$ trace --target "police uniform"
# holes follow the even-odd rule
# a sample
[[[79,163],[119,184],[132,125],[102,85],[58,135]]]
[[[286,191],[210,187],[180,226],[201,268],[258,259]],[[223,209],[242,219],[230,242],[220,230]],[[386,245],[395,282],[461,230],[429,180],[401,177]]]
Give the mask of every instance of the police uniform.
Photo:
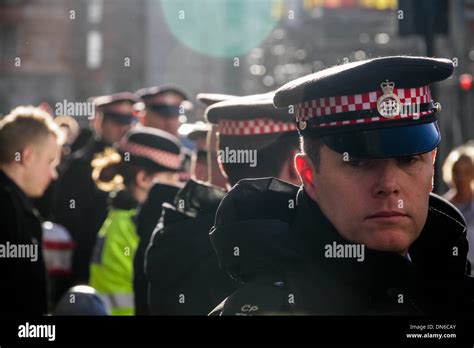
[[[111,206],[106,219],[99,232],[94,251],[90,268],[90,285],[96,289],[104,298],[111,310],[112,315],[131,315],[135,314],[133,295],[133,261],[139,240],[134,219],[138,203],[128,189],[120,191],[111,193]],[[129,131],[117,146],[120,153],[129,155],[128,163],[139,168],[148,169],[153,172],[176,172],[181,168],[182,158],[179,140],[166,132],[146,127],[142,127]]]
[[[139,237],[139,241],[134,260],[134,269],[133,280],[135,308],[135,315],[149,315],[148,298],[148,280],[145,274],[144,268],[145,254],[146,250],[153,232],[161,216],[162,208],[162,203],[172,203],[179,190],[179,187],[159,183],[155,183],[148,193],[147,199],[143,204],[139,206],[136,219],[137,233]]]
[[[140,237],[139,243],[134,260],[134,272],[135,312],[136,315],[148,315],[149,313],[147,297],[148,281],[144,272],[144,268],[145,252],[150,240],[153,231],[156,226],[161,215],[162,204],[166,202],[171,204],[179,189],[178,187],[157,183],[149,191],[147,199],[139,208],[136,221],[137,225],[137,232]],[[192,109],[192,105],[188,100],[186,92],[176,85],[162,85],[144,88],[135,91],[143,101],[135,105],[136,110],[149,110],[161,115],[161,117],[178,117],[184,111]],[[190,176],[190,170],[193,144],[186,139],[180,138],[182,146],[183,160],[180,172],[180,181],[186,181]],[[159,102],[156,102],[156,98],[162,95],[169,95]]]
[[[72,268],[74,277],[65,289],[72,285],[88,283],[89,277],[89,262],[97,234],[107,214],[107,193],[98,189],[92,179],[92,171],[91,162],[96,155],[112,144],[107,144],[99,136],[94,136],[89,141],[86,146],[72,154],[65,164],[63,173],[58,181],[56,196],[56,207],[53,220],[62,225],[69,231],[76,244],[76,248],[74,252]],[[131,104],[138,102],[138,97],[132,93],[124,92],[106,96],[99,97],[92,99],[97,111],[102,111],[104,119],[111,119],[118,123],[131,124],[137,122],[136,115],[110,112],[106,108],[112,104],[125,101]]]
[[[152,314],[183,315],[205,315],[238,287],[238,283],[233,280],[219,267],[216,256],[209,239],[209,231],[212,226],[217,208],[224,194],[222,190],[202,183],[190,180],[177,195],[174,206],[164,205],[162,224],[153,236],[146,257],[146,270],[150,283],[150,308]],[[224,95],[225,100],[213,104],[206,109],[207,120],[217,126],[221,143],[231,146],[231,142],[243,149],[253,150],[260,149],[272,144],[281,136],[294,135],[294,147],[297,147],[296,127],[288,118],[288,110],[278,110],[273,107],[273,93],[268,94],[229,98]],[[250,169],[241,172],[253,176],[248,163],[243,165]],[[275,175],[279,174],[268,169],[268,173]],[[205,100],[209,100],[211,96],[207,95]],[[232,145],[232,150],[237,149]],[[222,96],[216,95],[216,99]]]
[[[160,215],[156,212],[161,205],[154,204],[154,214],[155,224],[149,226],[150,233],[156,226],[156,231],[151,239],[145,259],[146,271],[145,277],[148,288],[147,297],[150,313],[154,315],[205,315],[236,288],[235,284],[228,275],[219,268],[216,257],[208,236],[209,229],[212,225],[217,207],[225,192],[218,188],[195,180],[189,180],[173,199],[164,203],[161,222],[157,225]],[[208,105],[232,98],[234,96],[215,94],[198,94],[197,99]],[[205,136],[209,130],[208,126],[195,128],[194,133],[190,138],[197,136]]]
[[[209,229],[213,224],[216,210],[225,192],[220,189],[204,183],[190,180],[182,190],[176,196],[173,205],[165,203],[163,207],[162,217],[151,239],[145,258],[145,268],[146,276],[149,282],[149,301],[150,315],[206,315],[213,308],[236,289],[236,284],[218,265],[216,256],[209,239]]]
[[[215,225],[211,232],[211,239],[221,264],[244,285],[225,300],[213,311],[212,315],[261,315],[284,314],[343,315],[439,314],[473,310],[467,305],[465,281],[467,245],[465,221],[457,209],[436,194],[430,194],[427,220],[419,237],[409,248],[409,259],[397,254],[366,249],[364,263],[352,258],[325,258],[325,246],[334,243],[342,246],[350,244],[340,234],[302,187],[292,186],[275,179],[244,180],[238,183],[223,200],[217,212]],[[452,74],[453,66],[450,60],[418,57],[385,57],[337,66],[293,81],[280,88],[275,94],[274,103],[278,108],[293,105],[299,132],[303,135],[317,134],[322,143],[337,152],[360,158],[389,158],[429,152],[438,146],[441,139],[437,122],[440,106],[431,99],[429,84],[448,78]],[[409,104],[416,104],[417,108],[402,109]],[[239,257],[235,257],[235,250],[239,250]]]

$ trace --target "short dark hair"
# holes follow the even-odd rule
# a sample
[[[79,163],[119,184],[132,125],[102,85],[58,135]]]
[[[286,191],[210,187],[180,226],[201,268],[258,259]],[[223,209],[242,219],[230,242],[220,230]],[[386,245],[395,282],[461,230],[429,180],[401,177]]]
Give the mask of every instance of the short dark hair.
[[[222,163],[225,172],[231,185],[235,184],[240,180],[246,178],[275,177],[279,176],[284,165],[291,156],[295,150],[298,150],[298,134],[295,132],[289,132],[279,135],[271,134],[252,137],[238,136],[227,136],[218,138],[217,149],[222,150],[227,147],[230,149],[238,149],[257,150],[258,164],[253,168],[247,163]]]
[[[309,133],[310,134],[300,135],[299,140],[300,138],[300,151],[311,159],[315,166],[317,171],[320,163],[320,151],[322,143],[319,137],[313,134]]]

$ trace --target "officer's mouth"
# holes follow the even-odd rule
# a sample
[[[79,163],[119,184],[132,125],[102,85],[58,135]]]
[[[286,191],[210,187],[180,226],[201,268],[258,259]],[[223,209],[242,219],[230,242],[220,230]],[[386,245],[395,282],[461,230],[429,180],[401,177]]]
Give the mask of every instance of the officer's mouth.
[[[390,211],[386,210],[388,211],[380,211],[367,217],[366,220],[377,221],[396,221],[405,219],[409,218],[409,215],[403,213],[398,211]]]

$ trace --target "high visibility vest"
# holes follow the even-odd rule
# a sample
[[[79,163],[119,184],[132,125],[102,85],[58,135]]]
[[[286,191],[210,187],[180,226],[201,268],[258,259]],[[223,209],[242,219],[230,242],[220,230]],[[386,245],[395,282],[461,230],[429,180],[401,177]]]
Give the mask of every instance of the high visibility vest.
[[[90,286],[94,287],[110,309],[112,315],[134,315],[133,281],[133,261],[139,238],[136,232],[136,228],[132,219],[136,213],[136,209],[127,210],[117,209],[111,209],[102,227],[99,232],[91,262],[90,271]]]

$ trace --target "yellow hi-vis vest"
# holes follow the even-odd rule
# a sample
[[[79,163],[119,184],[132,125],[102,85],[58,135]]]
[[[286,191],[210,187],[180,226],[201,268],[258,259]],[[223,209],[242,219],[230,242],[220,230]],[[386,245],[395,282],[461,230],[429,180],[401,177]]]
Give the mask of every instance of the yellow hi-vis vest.
[[[132,219],[136,213],[136,209],[127,210],[115,209],[111,209],[104,223],[99,232],[91,262],[90,271],[90,286],[94,287],[104,300],[110,309],[112,315],[134,315],[133,278],[133,262],[139,239],[136,232],[136,228]]]

